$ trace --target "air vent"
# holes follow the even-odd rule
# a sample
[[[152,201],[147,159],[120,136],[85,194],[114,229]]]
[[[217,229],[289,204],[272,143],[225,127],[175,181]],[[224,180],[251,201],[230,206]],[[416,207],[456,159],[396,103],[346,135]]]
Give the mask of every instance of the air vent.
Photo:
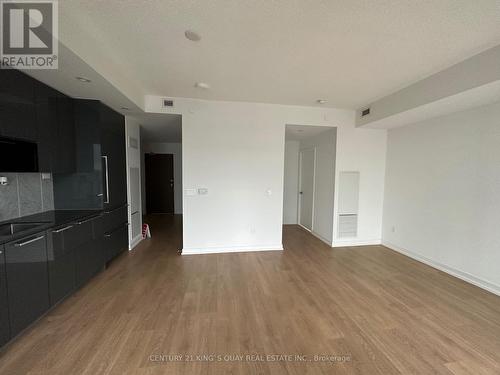
[[[163,107],[173,107],[174,105],[174,101],[170,99],[163,99],[162,102]]]
[[[370,108],[365,108],[367,109],[362,110],[361,115],[362,117],[366,116],[370,114]]]
[[[358,219],[357,214],[339,214],[338,234],[338,238],[353,238],[357,237]]]

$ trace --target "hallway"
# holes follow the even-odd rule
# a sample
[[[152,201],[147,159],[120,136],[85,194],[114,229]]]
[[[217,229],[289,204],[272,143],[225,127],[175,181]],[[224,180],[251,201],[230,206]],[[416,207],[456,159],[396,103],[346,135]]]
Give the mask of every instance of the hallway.
[[[374,374],[463,374],[470,368],[481,368],[486,375],[500,372],[500,298],[380,246],[332,249],[297,226],[284,226],[284,251],[184,256],[176,254],[181,245],[181,216],[159,215],[146,218],[151,225],[153,239],[143,241],[135,250],[120,257],[82,289],[58,306],[0,353],[0,374],[98,375],[103,374],[152,375],[157,374]]]

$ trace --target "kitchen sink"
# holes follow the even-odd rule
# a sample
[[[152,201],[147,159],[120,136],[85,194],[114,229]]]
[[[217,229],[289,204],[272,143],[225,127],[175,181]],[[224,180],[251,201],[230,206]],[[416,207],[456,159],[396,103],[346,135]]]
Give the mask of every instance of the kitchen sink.
[[[0,236],[8,236],[16,234],[25,231],[37,228],[38,227],[45,225],[47,223],[8,223],[0,225]]]

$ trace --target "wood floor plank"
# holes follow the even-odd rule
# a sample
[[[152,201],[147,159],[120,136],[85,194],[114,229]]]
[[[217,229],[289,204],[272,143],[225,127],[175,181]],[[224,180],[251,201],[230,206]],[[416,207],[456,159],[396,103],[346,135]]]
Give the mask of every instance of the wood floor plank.
[[[500,374],[500,298],[381,246],[350,247],[333,249],[297,226],[284,226],[284,251],[180,256],[176,253],[181,246],[181,217],[169,215],[148,217],[154,237],[141,243],[135,250],[116,259],[108,269],[33,325],[30,329],[0,352],[0,374],[101,375],[214,374],[307,374],[425,374],[460,375]]]

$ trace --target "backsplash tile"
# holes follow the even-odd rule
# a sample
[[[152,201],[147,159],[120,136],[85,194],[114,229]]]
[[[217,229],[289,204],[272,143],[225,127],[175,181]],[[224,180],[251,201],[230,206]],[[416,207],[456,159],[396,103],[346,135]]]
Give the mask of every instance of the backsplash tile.
[[[0,175],[7,177],[8,181],[8,185],[0,185],[0,221],[7,220],[19,216],[19,208],[18,189],[18,185],[17,174],[13,173],[3,173]]]
[[[27,173],[18,174],[19,201],[20,211],[20,216],[25,216],[37,213],[42,211],[42,202],[41,179],[40,174]]]
[[[2,221],[45,211],[54,210],[53,186],[51,174],[43,174],[47,179],[42,179],[42,173],[0,173],[0,175],[8,178],[8,185],[0,185],[0,221]]]

